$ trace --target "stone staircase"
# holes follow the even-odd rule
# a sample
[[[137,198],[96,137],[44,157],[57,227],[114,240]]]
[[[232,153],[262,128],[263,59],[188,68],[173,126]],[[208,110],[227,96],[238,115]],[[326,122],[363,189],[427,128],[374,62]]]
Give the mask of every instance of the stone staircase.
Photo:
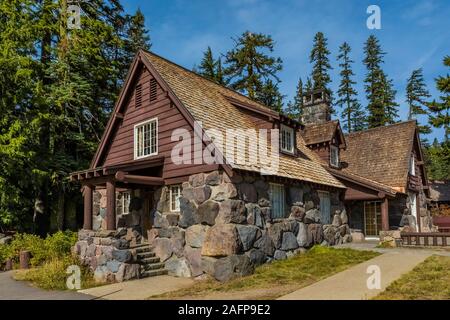
[[[155,254],[147,243],[139,244],[130,248],[136,250],[138,263],[141,265],[140,270],[140,277],[143,278],[152,276],[163,275],[167,274],[168,272],[164,267],[164,263],[160,262],[159,258],[155,256]]]

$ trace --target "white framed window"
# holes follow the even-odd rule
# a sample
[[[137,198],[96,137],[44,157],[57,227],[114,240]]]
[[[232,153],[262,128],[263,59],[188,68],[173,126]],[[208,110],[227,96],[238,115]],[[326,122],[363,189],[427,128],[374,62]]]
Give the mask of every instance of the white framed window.
[[[156,155],[158,152],[157,148],[158,134],[158,123],[157,118],[154,118],[138,124],[134,126],[134,158],[136,159],[143,158],[149,156]]]
[[[272,218],[276,219],[279,218],[285,218],[286,213],[285,208],[285,190],[284,185],[280,184],[270,183],[270,194],[271,210],[271,214]]]
[[[121,192],[121,198],[122,210],[122,214],[125,215],[129,214],[130,210],[129,212],[131,196],[130,192],[126,191],[125,192]]]
[[[180,200],[182,188],[181,185],[172,185],[174,186],[170,186],[170,210],[173,212],[179,212],[180,210]]]
[[[414,154],[412,154],[410,155],[409,168],[409,173],[414,176],[415,174],[415,159]]]
[[[330,164],[335,167],[339,167],[339,149],[337,146],[331,145],[330,148]]]
[[[293,153],[294,151],[294,138],[295,136],[294,129],[284,125],[281,125],[281,130],[280,138],[281,150],[285,152]]]

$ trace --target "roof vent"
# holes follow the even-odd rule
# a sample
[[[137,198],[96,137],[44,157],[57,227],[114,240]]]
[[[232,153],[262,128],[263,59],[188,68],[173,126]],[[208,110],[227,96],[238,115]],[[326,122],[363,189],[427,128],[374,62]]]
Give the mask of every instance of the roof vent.
[[[142,85],[140,84],[138,84],[135,89],[135,107],[141,107],[142,105]]]

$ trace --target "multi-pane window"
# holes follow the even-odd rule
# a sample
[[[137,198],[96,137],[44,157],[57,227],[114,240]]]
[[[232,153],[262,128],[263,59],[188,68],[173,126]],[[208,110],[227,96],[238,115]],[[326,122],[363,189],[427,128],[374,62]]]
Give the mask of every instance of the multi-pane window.
[[[281,133],[280,138],[281,150],[286,152],[293,153],[294,151],[294,129],[283,125],[281,125]]]
[[[180,210],[180,200],[182,188],[181,185],[172,185],[174,186],[170,186],[170,210],[173,212],[179,212]]]
[[[134,143],[135,159],[157,154],[157,119],[155,118],[140,124],[136,125],[134,129],[135,133],[134,134]]]
[[[130,202],[131,197],[130,192],[123,192],[121,193],[122,209],[122,214],[127,215],[125,214],[129,214]]]
[[[270,186],[270,194],[271,210],[272,218],[276,219],[277,218],[285,218],[286,213],[285,206],[285,192],[284,185],[271,183]]]
[[[330,164],[335,167],[339,167],[339,149],[337,146],[331,145],[330,150]]]

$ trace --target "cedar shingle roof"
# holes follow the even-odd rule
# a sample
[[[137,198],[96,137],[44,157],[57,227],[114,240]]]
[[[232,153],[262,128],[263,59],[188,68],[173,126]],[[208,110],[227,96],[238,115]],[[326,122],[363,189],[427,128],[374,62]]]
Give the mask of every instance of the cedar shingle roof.
[[[437,180],[435,180],[430,182],[430,198],[434,201],[441,201],[446,202],[450,201],[450,180],[445,180],[441,181]]]
[[[249,116],[240,109],[232,104],[227,97],[233,98],[247,104],[266,110],[270,109],[232,90],[217,84],[150,52],[145,52],[145,56],[178,98],[196,120],[202,122],[202,126],[205,130],[212,129],[224,130],[229,129],[257,129],[256,125]],[[323,168],[313,152],[307,148],[301,136],[297,133],[297,147],[302,155],[298,158],[280,154],[278,176],[337,187],[345,188],[341,183]],[[260,167],[233,163],[233,168],[260,172]],[[257,152],[255,149],[249,152]]]
[[[320,124],[312,124],[306,125],[302,133],[306,145],[308,145],[320,143],[330,141],[333,137],[338,127],[339,121],[333,120]]]
[[[347,143],[347,150],[341,150],[341,161],[347,163],[348,167],[341,169],[345,172],[353,173],[357,175],[394,188],[406,188],[409,165],[409,160],[415,136],[416,125],[416,121],[412,120],[395,124],[352,133],[345,136]]]

